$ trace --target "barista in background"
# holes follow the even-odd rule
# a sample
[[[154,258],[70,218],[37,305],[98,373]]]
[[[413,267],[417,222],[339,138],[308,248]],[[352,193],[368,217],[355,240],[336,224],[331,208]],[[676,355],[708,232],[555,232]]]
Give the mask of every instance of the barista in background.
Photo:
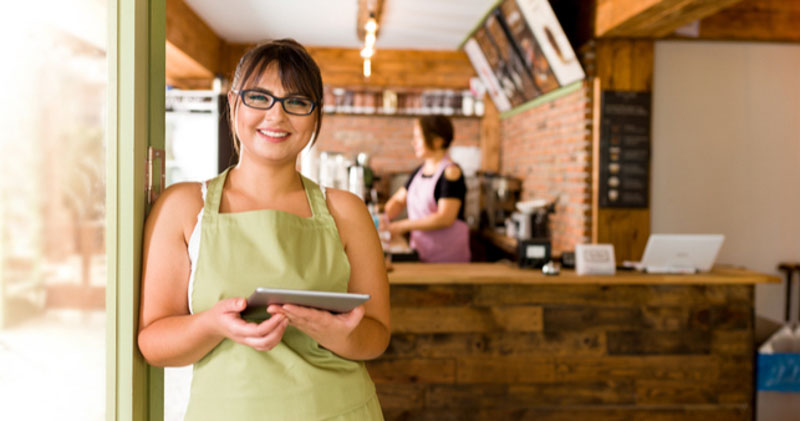
[[[454,135],[453,126],[449,118],[442,116],[423,116],[415,122],[413,137],[413,145],[416,157],[424,159],[424,163],[412,173],[406,186],[398,190],[386,203],[384,223],[388,223],[388,229],[395,235],[410,232],[410,246],[416,250],[423,262],[470,262],[469,235],[469,228],[464,219],[464,205],[466,193],[466,187],[463,174],[459,166],[451,160],[447,152]],[[407,207],[408,219],[389,222],[400,213],[403,207]]]

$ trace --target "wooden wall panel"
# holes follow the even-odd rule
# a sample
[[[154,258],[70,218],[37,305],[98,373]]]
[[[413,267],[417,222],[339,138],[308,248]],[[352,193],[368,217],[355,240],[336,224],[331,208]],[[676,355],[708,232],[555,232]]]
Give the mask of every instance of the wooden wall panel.
[[[476,75],[465,53],[461,51],[378,50],[372,60],[372,75],[369,79],[363,76],[363,60],[358,49],[306,47],[321,69],[323,81],[326,85],[344,87],[368,87],[437,89],[469,89],[469,79]],[[223,47],[221,71],[226,75],[232,75],[239,58],[252,45],[242,44],[227,44]]]
[[[539,284],[405,285],[391,284],[393,331],[388,351],[377,359],[366,363],[376,385],[386,419],[485,420],[507,419],[554,420],[588,419],[595,420],[748,420],[752,413],[754,356],[753,321],[740,315],[752,312],[753,285],[543,285]],[[540,308],[542,315],[529,314],[532,323],[541,325],[539,331],[527,331],[530,325],[513,318],[502,321],[489,315],[513,314],[521,308]],[[448,303],[448,296],[459,304]]]
[[[362,76],[363,61],[357,49],[309,48],[309,51],[320,66],[326,84],[334,86],[366,86],[420,88],[465,89],[469,88],[469,80],[475,73],[465,53],[456,51],[378,50],[372,60],[372,75],[369,79]]]
[[[605,333],[600,331],[562,332],[522,332],[508,331],[506,332],[480,333],[403,333],[397,332],[393,334],[391,343],[385,354],[387,356],[401,356],[419,358],[439,358],[467,356],[480,356],[487,357],[532,355],[536,356],[557,355],[565,351],[572,355],[595,356],[605,354],[606,346]],[[735,346],[729,338],[720,338],[720,341],[728,339],[728,342],[719,342],[718,349],[722,352]]]
[[[446,286],[429,286],[431,294],[436,294],[440,297],[449,296],[442,290],[460,288],[451,296],[459,298],[459,304],[464,305],[470,295],[475,305],[486,306],[491,305],[558,304],[563,307],[576,306],[603,306],[609,308],[620,306],[625,307],[627,302],[634,301],[648,307],[701,306],[705,304],[717,305],[734,303],[740,305],[745,305],[753,299],[748,293],[748,289],[745,285],[738,288],[694,285],[696,286],[653,285],[645,290],[634,285],[618,285],[610,289],[602,285],[587,285],[571,290],[569,294],[564,294],[562,285],[539,285],[534,289],[526,285],[498,284],[500,285],[481,285],[474,288],[470,285]],[[413,296],[424,296],[429,290],[418,286]],[[410,305],[411,301],[399,301],[398,305]],[[403,292],[397,292],[409,298],[413,295]],[[420,303],[420,306],[431,305]]]
[[[597,239],[593,242],[600,243],[613,244],[615,248],[615,256],[618,264],[625,260],[637,261],[641,259],[650,233],[650,209],[602,209],[597,210],[597,220],[592,222],[597,224]]]
[[[519,306],[485,307],[463,306],[457,307],[443,306],[441,307],[398,307],[392,309],[393,328],[397,332],[429,333],[442,332],[487,332],[507,330],[528,332],[535,331],[541,331],[542,323],[542,308],[537,306]]]
[[[697,407],[682,409],[665,409],[657,407],[648,410],[624,408],[602,410],[580,407],[569,408],[565,407],[547,408],[474,408],[470,407],[449,409],[397,410],[384,411],[384,416],[387,421],[402,420],[429,421],[497,420],[534,421],[567,421],[580,420],[605,421],[751,421],[750,411],[746,408],[736,407],[721,408],[714,406],[709,408]]]
[[[644,92],[650,92],[652,88],[653,60],[653,40],[598,39],[595,43],[595,59],[596,77],[599,81],[599,87],[594,92],[593,102],[600,103],[602,90],[626,90]],[[625,260],[640,260],[650,233],[650,210],[644,209],[599,208],[599,185],[593,181],[593,204],[592,239],[594,243],[614,244],[616,261],[620,263]],[[595,154],[593,177],[597,178],[599,161]],[[594,130],[596,134],[601,130],[599,119],[595,119]],[[597,142],[593,150],[598,152],[599,136],[595,135],[592,141]]]

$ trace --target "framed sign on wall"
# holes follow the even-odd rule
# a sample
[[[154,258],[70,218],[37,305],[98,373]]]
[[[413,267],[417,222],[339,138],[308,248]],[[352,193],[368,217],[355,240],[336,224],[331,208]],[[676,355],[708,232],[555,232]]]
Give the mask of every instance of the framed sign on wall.
[[[499,111],[504,112],[528,102],[544,94],[583,79],[585,74],[548,1],[544,0],[504,0],[492,9],[467,39],[463,47]]]

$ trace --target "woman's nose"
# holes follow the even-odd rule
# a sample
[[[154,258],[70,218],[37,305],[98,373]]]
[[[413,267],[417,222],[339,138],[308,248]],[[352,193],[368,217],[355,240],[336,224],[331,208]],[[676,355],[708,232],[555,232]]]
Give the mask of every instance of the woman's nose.
[[[273,105],[268,109],[264,111],[266,116],[272,119],[279,119],[286,118],[286,113],[283,107],[281,102],[275,101]]]

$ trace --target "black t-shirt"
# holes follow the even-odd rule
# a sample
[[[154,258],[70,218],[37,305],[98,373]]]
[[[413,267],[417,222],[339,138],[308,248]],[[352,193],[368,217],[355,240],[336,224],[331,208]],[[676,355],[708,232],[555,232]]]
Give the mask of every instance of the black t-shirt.
[[[459,199],[461,203],[458,215],[458,219],[465,221],[464,210],[464,206],[466,194],[466,186],[464,177],[462,172],[458,179],[450,181],[443,172],[437,181],[434,190],[434,199],[437,203],[440,198],[452,198]],[[411,173],[411,174],[405,186],[407,190],[417,173],[422,169],[422,164]],[[428,175],[422,174],[421,177],[430,179],[434,175]],[[449,164],[453,166],[458,164]]]

